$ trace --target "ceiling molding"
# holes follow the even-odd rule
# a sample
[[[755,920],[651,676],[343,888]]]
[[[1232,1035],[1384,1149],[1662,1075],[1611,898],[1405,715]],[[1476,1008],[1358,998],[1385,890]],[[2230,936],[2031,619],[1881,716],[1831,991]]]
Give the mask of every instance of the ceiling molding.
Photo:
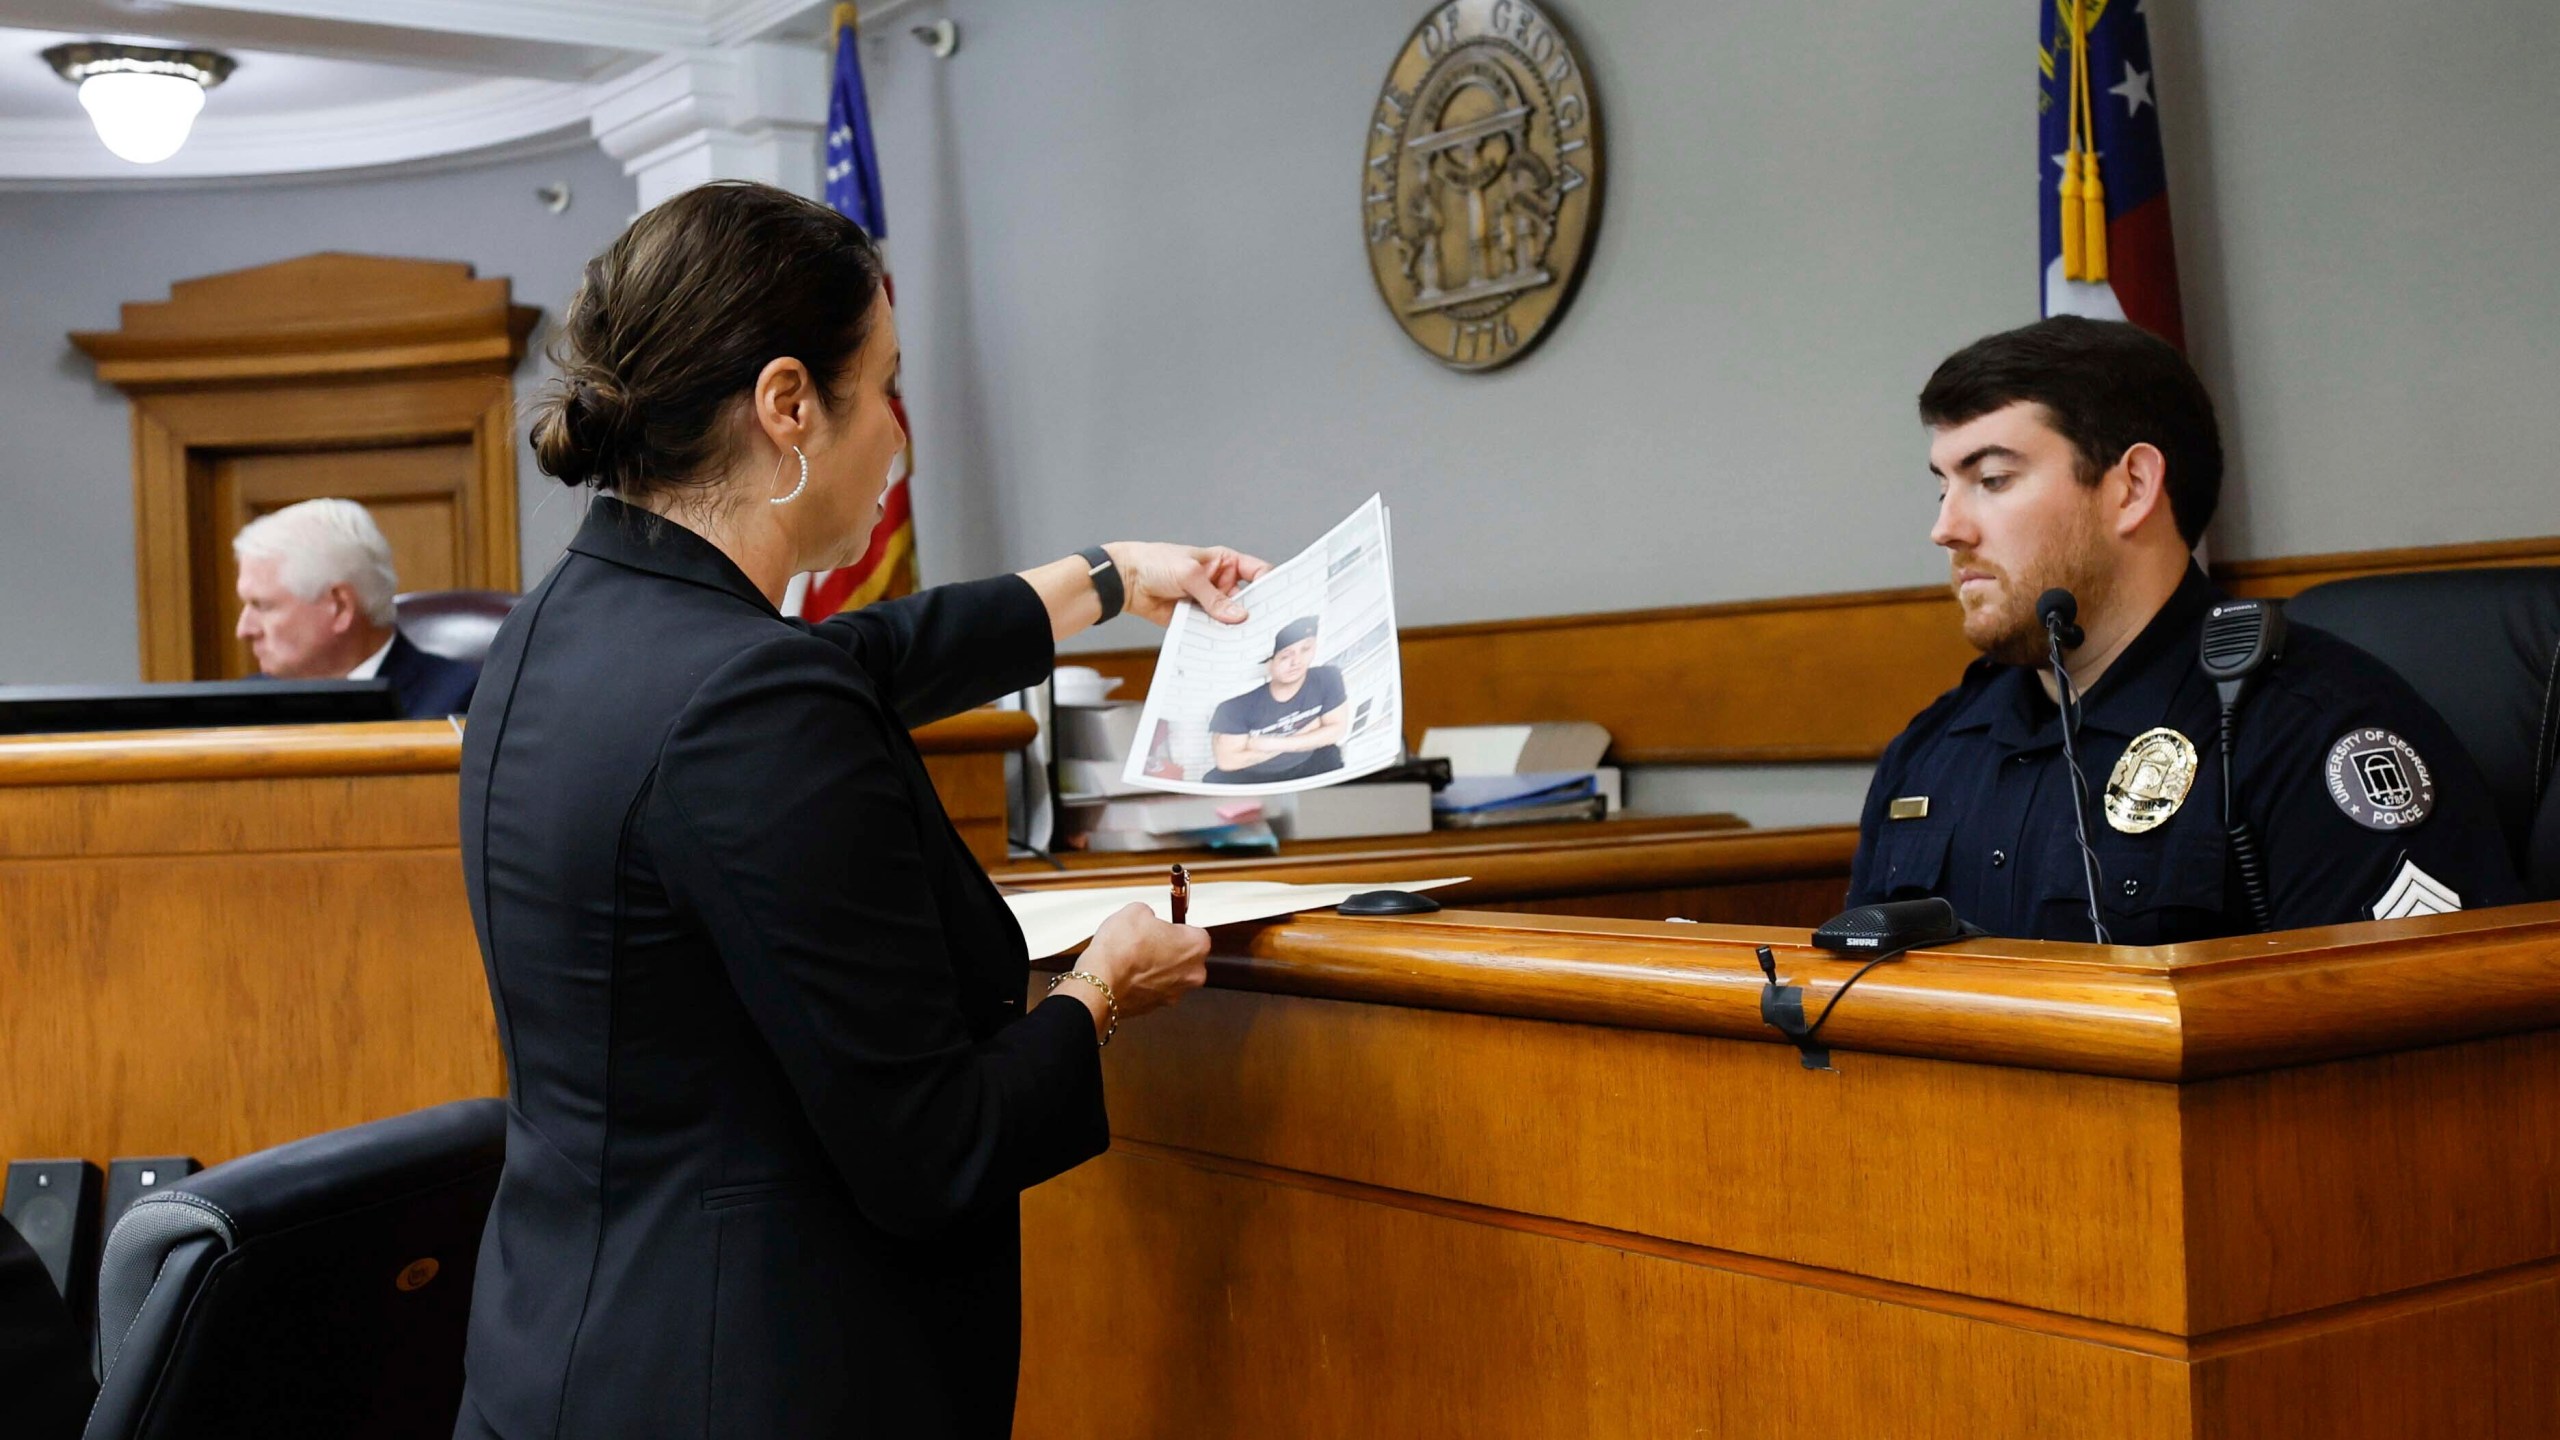
[[[252,34],[270,51],[381,61],[392,54],[441,69],[467,54],[464,64],[455,84],[418,94],[254,116],[207,115],[178,155],[150,167],[131,165],[105,150],[74,103],[58,116],[0,119],[0,189],[75,189],[184,186],[308,175],[348,175],[553,149],[586,131],[626,165],[700,130],[755,135],[785,115],[823,126],[827,81],[821,56],[828,0],[188,0],[154,16],[109,0],[6,0],[8,22],[78,34],[130,34],[133,23],[166,25],[163,41],[224,44]],[[864,7],[866,26],[892,22],[930,0],[882,0]]]
[[[586,124],[607,87],[525,79],[492,79],[396,100],[203,125],[171,159],[146,167],[123,161],[104,149],[85,117],[0,123],[0,188],[22,183],[172,181],[255,177],[374,168],[501,148]]]
[[[711,28],[711,6],[682,0],[186,0],[189,8],[560,45],[591,46],[646,52],[681,49],[707,44]]]

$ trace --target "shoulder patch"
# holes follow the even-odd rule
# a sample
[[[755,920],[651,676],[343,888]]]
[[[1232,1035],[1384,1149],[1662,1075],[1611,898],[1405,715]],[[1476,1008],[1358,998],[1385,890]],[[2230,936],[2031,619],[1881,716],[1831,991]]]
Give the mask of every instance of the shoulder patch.
[[[2394,879],[2370,909],[2376,920],[2459,912],[2462,907],[2461,897],[2452,888],[2437,880],[2404,856]]]
[[[2382,832],[2406,830],[2423,822],[2433,810],[2437,795],[2428,766],[2411,744],[2393,732],[2377,728],[2358,728],[2339,737],[2327,751],[2323,774],[2330,796],[2341,812],[2360,826]]]

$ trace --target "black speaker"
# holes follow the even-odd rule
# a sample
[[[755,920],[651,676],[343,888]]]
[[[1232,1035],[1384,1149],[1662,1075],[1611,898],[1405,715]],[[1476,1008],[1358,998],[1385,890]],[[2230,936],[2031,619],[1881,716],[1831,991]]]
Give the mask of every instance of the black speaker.
[[[111,1161],[107,1172],[103,1232],[111,1236],[115,1224],[135,1201],[145,1195],[199,1172],[203,1168],[193,1157],[168,1156],[164,1157],[120,1158]]]
[[[99,1213],[101,1178],[99,1168],[83,1159],[15,1161],[8,1166],[5,1192],[0,1192],[0,1217],[6,1218],[40,1259],[77,1322],[85,1326],[93,1313],[95,1283],[99,1262]]]

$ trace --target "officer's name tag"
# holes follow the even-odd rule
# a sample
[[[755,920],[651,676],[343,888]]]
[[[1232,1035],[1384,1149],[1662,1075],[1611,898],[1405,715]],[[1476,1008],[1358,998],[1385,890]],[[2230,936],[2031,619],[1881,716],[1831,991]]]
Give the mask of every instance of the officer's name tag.
[[[1930,798],[1923,795],[1892,798],[1889,807],[1889,818],[1893,820],[1925,819],[1929,813]]]

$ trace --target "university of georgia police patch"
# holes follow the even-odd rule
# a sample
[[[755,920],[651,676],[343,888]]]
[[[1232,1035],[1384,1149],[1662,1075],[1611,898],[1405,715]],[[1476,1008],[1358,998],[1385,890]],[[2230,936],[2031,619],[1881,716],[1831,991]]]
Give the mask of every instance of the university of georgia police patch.
[[[2385,832],[2404,830],[2423,822],[2432,811],[2436,796],[2430,771],[2414,747],[2395,733],[2374,727],[2348,731],[2329,748],[2323,769],[2329,795],[2344,815],[2365,828]]]

